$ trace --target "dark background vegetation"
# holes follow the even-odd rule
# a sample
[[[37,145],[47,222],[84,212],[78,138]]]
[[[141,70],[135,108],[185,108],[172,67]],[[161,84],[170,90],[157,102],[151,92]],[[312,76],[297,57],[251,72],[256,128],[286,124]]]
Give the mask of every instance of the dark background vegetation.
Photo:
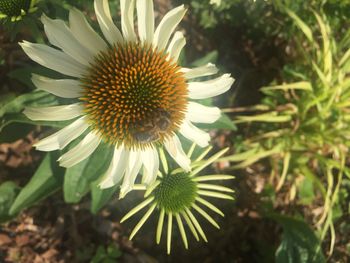
[[[287,262],[313,262],[307,254],[308,238],[302,237],[312,230],[302,225],[293,225],[297,231],[287,236],[286,231],[290,226],[278,216],[283,215],[297,215],[312,226],[312,218],[323,201],[317,199],[305,206],[288,198],[288,191],[276,193],[268,179],[271,167],[269,161],[262,161],[247,168],[232,172],[237,178],[229,185],[236,190],[236,202],[216,202],[225,212],[225,219],[218,218],[221,228],[219,232],[204,222],[209,242],[200,244],[190,238],[189,251],[183,248],[180,236],[174,236],[172,254],[167,257],[164,242],[158,247],[155,243],[156,218],[147,223],[133,241],[127,241],[130,230],[136,221],[119,224],[120,218],[142,197],[135,193],[130,194],[122,203],[113,198],[101,211],[94,215],[89,211],[90,199],[87,195],[78,204],[68,204],[64,202],[62,191],[58,190],[53,194],[0,226],[0,262],[190,262],[283,262],[276,257],[276,251],[283,242],[300,242],[300,248],[293,248],[299,256]],[[190,9],[180,26],[185,32],[187,44],[182,56],[183,64],[188,65],[202,57],[217,64],[223,72],[229,72],[236,80],[230,92],[216,99],[215,103],[223,108],[245,107],[259,103],[263,95],[259,90],[273,81],[280,83],[284,80],[282,72],[285,66],[301,63],[294,37],[297,29],[290,18],[284,13],[281,6],[285,4],[308,24],[316,23],[310,14],[311,9],[320,10],[322,1],[285,0],[275,1],[223,0],[221,6],[217,7],[209,4],[208,0],[155,0],[157,21],[174,6],[184,3]],[[32,91],[34,87],[27,84],[34,65],[24,54],[17,43],[22,40],[38,39],[44,42],[42,26],[36,19],[44,9],[51,17],[57,16],[66,19],[68,10],[72,5],[84,10],[94,20],[93,1],[53,0],[43,1],[38,11],[25,20],[14,25],[4,25],[0,27],[0,92],[2,98],[11,93],[17,96]],[[12,124],[1,131],[0,144],[0,182],[13,181],[17,185],[6,196],[14,195],[29,181],[44,155],[32,149],[32,145],[46,129],[35,125]],[[328,254],[329,238],[322,242],[323,253],[329,262],[350,262],[350,229],[348,211],[335,222],[337,237],[333,255]],[[328,17],[335,37],[345,34],[350,25],[350,3],[346,0],[328,0],[322,7]],[[230,146],[233,152],[242,139],[250,132],[249,127],[242,125],[236,131],[224,130],[215,131],[213,140],[217,147]],[[213,168],[223,171],[226,163],[222,163]],[[112,9],[115,14],[118,8],[114,2]],[[229,113],[230,118],[235,119],[235,113]]]

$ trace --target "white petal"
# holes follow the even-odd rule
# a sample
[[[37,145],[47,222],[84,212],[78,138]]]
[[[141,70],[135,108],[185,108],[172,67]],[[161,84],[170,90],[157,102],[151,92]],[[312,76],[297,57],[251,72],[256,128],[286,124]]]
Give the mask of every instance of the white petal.
[[[35,44],[25,41],[20,44],[24,51],[31,59],[45,67],[49,68],[56,71],[69,76],[78,77],[78,78],[82,76],[86,73],[86,67],[69,56],[63,52],[42,44]]]
[[[101,141],[101,137],[97,135],[93,132],[90,132],[80,143],[63,155],[58,159],[60,166],[66,167],[67,168],[71,167],[87,158],[96,150],[99,145]]]
[[[152,43],[154,34],[154,11],[153,0],[137,0],[137,7],[138,25],[138,29],[139,35],[141,42]]]
[[[190,99],[203,99],[213,97],[221,94],[227,91],[232,85],[234,81],[234,79],[230,77],[230,74],[225,74],[215,79],[201,82],[192,82],[188,83],[189,95]]]
[[[191,122],[200,123],[213,123],[219,119],[221,115],[221,110],[217,107],[211,107],[205,106],[195,102],[189,102],[187,112],[187,114],[186,118],[188,118]]]
[[[73,119],[83,114],[83,107],[80,103],[76,103],[74,104],[57,106],[43,107],[26,107],[24,111],[23,112],[29,119],[34,120],[57,121],[61,121]]]
[[[52,79],[44,77],[39,75],[33,74],[32,77],[32,81],[37,88],[48,92],[59,97],[66,98],[76,98],[80,97],[83,90],[80,85],[80,82],[76,80],[70,79]]]
[[[112,19],[109,6],[108,4],[108,0],[95,0],[94,5],[96,16],[102,32],[108,42],[112,45],[116,43],[124,41],[122,35],[119,30],[115,25]]]
[[[181,143],[179,139],[175,134],[172,138],[167,140],[164,144],[166,149],[171,156],[185,171],[189,171],[191,169],[190,166],[191,161],[190,160],[187,156],[183,150]]]
[[[102,51],[106,50],[108,47],[106,43],[93,29],[88,22],[83,13],[75,8],[70,10],[69,17],[70,29],[73,34],[78,41],[95,55]]]
[[[45,15],[42,15],[41,20],[44,25],[45,32],[51,44],[56,46],[61,49],[67,54],[80,63],[84,65],[88,66],[90,61],[93,60],[94,54],[92,53],[79,42],[74,36],[68,27],[63,21],[58,19],[54,20],[49,18]]]
[[[128,162],[123,182],[121,186],[120,193],[120,198],[123,198],[127,193],[131,191],[134,185],[137,176],[141,168],[142,164],[141,154],[140,151],[130,151],[129,159]]]
[[[86,122],[85,117],[82,117],[67,126],[59,131],[41,140],[37,143],[34,145],[38,150],[43,151],[52,151],[65,148],[68,144],[80,136],[89,126],[90,125]]]
[[[141,156],[143,163],[144,170],[143,181],[146,185],[148,185],[152,183],[156,180],[157,173],[159,168],[159,158],[157,150],[150,148],[152,149],[148,149],[141,152]]]
[[[181,70],[184,74],[185,72],[185,77],[188,79],[192,79],[194,78],[207,76],[216,74],[218,72],[218,68],[213,64],[212,63],[208,63],[207,65],[194,68],[190,69],[191,68],[182,68]]]
[[[195,143],[199,146],[201,147],[205,147],[209,145],[210,138],[209,134],[203,131],[196,127],[191,123],[185,120],[181,126],[180,131],[181,134],[188,139]]]
[[[153,45],[159,49],[160,50],[164,50],[166,47],[171,36],[173,32],[184,16],[186,12],[186,10],[183,5],[180,6],[176,8],[175,8],[169,12],[165,15],[155,31],[154,36]]]
[[[127,166],[129,155],[129,151],[125,150],[124,146],[120,146],[120,147],[115,149],[114,152],[113,158],[108,169],[99,185],[102,189],[109,188],[114,186],[120,182],[123,176]]]
[[[135,0],[120,0],[121,12],[121,22],[123,35],[125,40],[128,41],[132,41],[132,42],[136,41],[136,35],[134,29],[134,18]]]
[[[173,58],[174,61],[177,61],[182,50],[186,43],[186,40],[182,32],[178,31],[174,34],[174,35],[171,41],[167,50],[168,53],[171,58]]]

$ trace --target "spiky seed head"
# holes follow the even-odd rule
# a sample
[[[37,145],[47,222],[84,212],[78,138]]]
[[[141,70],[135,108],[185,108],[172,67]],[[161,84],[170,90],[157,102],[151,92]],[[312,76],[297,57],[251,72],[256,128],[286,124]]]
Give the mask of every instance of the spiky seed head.
[[[28,12],[29,8],[30,10],[31,2],[33,0],[0,0],[0,13],[7,15],[8,17],[12,17],[21,16],[22,12]]]
[[[92,125],[106,141],[114,145],[123,144],[129,148],[143,148],[156,143],[161,143],[178,129],[185,115],[188,91],[185,77],[179,66],[162,51],[155,49],[151,46],[138,43],[120,43],[106,51],[99,54],[91,65],[87,74],[82,80],[85,94],[80,98],[84,103],[86,113]]]
[[[164,209],[166,213],[177,213],[183,211],[187,208],[190,208],[194,202],[197,195],[197,185],[187,174],[183,173],[179,173],[171,175],[173,174],[166,175],[162,178],[159,179],[160,183],[154,191],[155,202],[157,203],[159,209]]]

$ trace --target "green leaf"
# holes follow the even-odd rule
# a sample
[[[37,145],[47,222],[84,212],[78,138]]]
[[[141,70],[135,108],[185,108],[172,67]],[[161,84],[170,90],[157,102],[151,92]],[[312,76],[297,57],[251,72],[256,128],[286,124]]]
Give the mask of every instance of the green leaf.
[[[57,97],[42,91],[34,91],[29,93],[21,95],[17,97],[10,95],[5,96],[5,99],[1,99],[0,104],[0,131],[9,124],[17,122],[18,123],[22,123],[35,124],[40,125],[40,124],[52,126],[57,126],[57,122],[36,122],[28,119],[22,112],[26,106],[37,106],[41,105],[50,106],[57,105],[59,101]]]
[[[62,128],[68,125],[72,121],[33,121],[28,118],[22,113],[16,113],[12,114],[7,114],[2,118],[0,118],[0,132],[4,132],[5,133],[4,129],[9,125],[18,123],[25,124],[37,125],[54,127],[58,128]],[[1,136],[7,137],[6,133],[5,135],[0,135]]]
[[[33,126],[32,125],[28,125],[18,124],[19,123],[11,125],[10,125],[6,127],[3,129],[2,130],[0,125],[0,132],[1,130],[0,137],[0,143],[11,143],[16,141],[27,136],[29,133],[29,132],[33,130]]]
[[[12,181],[8,181],[3,183],[0,185],[0,223],[8,220],[12,218],[12,217],[9,213],[10,208],[14,201],[19,191],[19,187],[13,182]]]
[[[102,207],[105,206],[117,191],[119,187],[118,185],[110,188],[105,189],[101,189],[98,185],[99,181],[97,181],[91,184],[91,195],[92,199],[90,211],[94,214],[97,214]]]
[[[89,191],[90,187],[90,183],[94,181],[99,177],[106,171],[111,159],[113,154],[112,149],[109,145],[101,143],[97,149],[90,157],[67,170],[64,177],[64,198],[66,202],[71,203],[75,203],[79,202],[84,195]]]
[[[321,250],[320,241],[310,227],[302,220],[290,217],[279,215],[273,215],[272,218],[280,224],[282,225],[283,229],[282,241],[276,252],[276,263],[321,263],[326,262],[325,258]]]
[[[120,257],[122,254],[122,253],[119,248],[116,244],[112,244],[108,246],[107,249],[108,256],[115,259]]]
[[[300,201],[302,204],[309,205],[311,204],[315,197],[314,190],[314,184],[313,180],[309,177],[304,177],[303,181],[298,185],[298,193]]]
[[[208,53],[203,57],[195,61],[190,64],[191,67],[197,67],[205,65],[209,63],[216,63],[216,62],[218,58],[218,50],[217,52],[216,50],[209,53]]]
[[[305,90],[312,91],[312,86],[310,82],[306,81],[301,81],[299,82],[292,83],[286,84],[278,85],[266,87],[261,88],[261,91],[265,91],[276,90],[281,90],[285,91],[290,90]]]
[[[47,154],[43,160],[39,167],[31,179],[23,188],[20,192],[10,209],[10,215],[14,215],[16,214],[25,208],[29,207],[57,191],[62,186],[64,169],[58,166],[57,162],[58,156],[58,152],[53,152]]]
[[[60,78],[62,75],[52,70],[39,66],[28,66],[26,67],[22,67],[12,71],[8,74],[9,77],[17,80],[18,81],[34,90],[36,88],[33,83],[31,79],[32,78],[32,74],[35,74],[51,78]]]
[[[210,129],[208,130],[215,129],[223,129],[235,131],[237,130],[237,128],[233,121],[225,114],[222,113],[220,118],[215,122],[210,124],[205,124],[199,123],[195,125],[202,129]]]
[[[7,104],[9,103],[16,98],[16,95],[13,93],[9,93],[1,95],[0,100],[0,108],[1,108]]]
[[[11,99],[5,102],[7,103],[3,103],[2,107],[0,109],[0,117],[3,117],[5,114],[10,113],[16,113],[21,112],[24,108],[25,106],[39,104],[39,105],[43,102],[52,102],[54,97],[51,95],[45,92],[40,91],[36,91],[34,92],[28,93]]]
[[[102,245],[100,245],[97,250],[95,256],[92,258],[91,263],[100,263],[105,259],[108,257],[105,249]]]
[[[309,41],[312,43],[314,42],[313,37],[312,31],[309,26],[305,23],[292,11],[286,7],[285,10],[288,15],[293,19],[296,24],[302,31]]]

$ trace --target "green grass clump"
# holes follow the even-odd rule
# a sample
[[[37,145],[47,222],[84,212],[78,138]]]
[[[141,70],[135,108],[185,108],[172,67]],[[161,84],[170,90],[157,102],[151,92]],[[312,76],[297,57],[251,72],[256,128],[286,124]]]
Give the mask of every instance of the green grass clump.
[[[300,202],[311,204],[317,194],[321,195],[324,201],[322,214],[315,220],[322,240],[331,229],[331,252],[333,247],[335,238],[333,223],[335,216],[334,211],[342,202],[342,192],[347,191],[341,187],[350,177],[350,165],[346,162],[350,146],[350,29],[341,38],[331,27],[324,14],[313,11],[314,25],[308,25],[290,9],[285,7],[285,11],[299,29],[294,38],[299,61],[293,66],[289,66],[284,69],[284,79],[287,83],[263,88],[264,98],[261,104],[253,107],[255,114],[247,116],[238,116],[236,122],[246,124],[253,132],[253,136],[243,141],[236,154],[228,158],[236,163],[234,168],[241,168],[246,167],[268,156],[272,168],[271,181],[275,182],[275,190],[279,191],[285,185],[291,200],[298,196]]]

